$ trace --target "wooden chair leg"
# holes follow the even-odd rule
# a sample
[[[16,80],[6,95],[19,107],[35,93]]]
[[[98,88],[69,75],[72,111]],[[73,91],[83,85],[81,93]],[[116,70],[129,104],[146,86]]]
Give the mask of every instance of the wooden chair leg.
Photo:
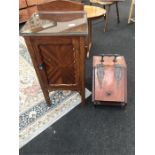
[[[106,13],[104,16],[104,20],[106,20]],[[106,11],[106,6],[104,5],[103,6],[103,7]]]
[[[117,23],[120,23],[119,13],[118,2],[116,2],[116,7],[117,19]]]
[[[104,32],[108,31],[107,30],[108,21],[109,17],[109,13],[110,11],[111,5],[108,5],[106,11],[106,18],[104,28]]]
[[[131,3],[129,14],[128,21],[128,25],[131,21],[131,18],[133,10],[133,7],[134,1],[132,0]]]
[[[87,58],[89,58],[90,51],[92,44],[92,23],[91,19],[88,19],[88,45],[87,54]]]

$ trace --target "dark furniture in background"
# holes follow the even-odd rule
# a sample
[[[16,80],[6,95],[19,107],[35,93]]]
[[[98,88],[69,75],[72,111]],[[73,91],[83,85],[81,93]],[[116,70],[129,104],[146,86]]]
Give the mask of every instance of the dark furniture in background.
[[[88,42],[86,50],[87,50],[87,57],[89,57],[91,48],[92,46],[92,21],[106,15],[106,10],[100,7],[87,5],[84,5],[84,10],[85,10],[87,14],[88,24],[88,32],[89,30],[88,34],[88,38],[87,42]]]
[[[46,3],[51,1],[53,0],[19,0],[19,23],[21,23],[25,22],[30,18],[32,14],[38,11],[37,9],[37,5],[40,4]],[[81,0],[72,0],[75,1],[81,2]]]
[[[48,11],[52,12],[57,11],[77,11],[84,10],[84,5],[80,3],[66,0],[53,0],[51,1],[46,3],[40,4],[37,5],[38,12],[39,11]]]
[[[108,25],[109,20],[108,20],[110,12],[111,6],[115,4],[116,6],[117,21],[118,25],[120,23],[119,10],[118,6],[118,2],[122,2],[125,0],[90,0],[90,5],[94,4],[102,6],[105,10],[106,8],[106,16],[104,16],[105,21],[104,28],[104,32],[106,32],[108,28],[107,29]]]
[[[49,1],[47,0],[19,0],[19,23],[22,23],[28,20],[33,13],[37,11],[37,6],[36,8],[37,3],[43,3]]]

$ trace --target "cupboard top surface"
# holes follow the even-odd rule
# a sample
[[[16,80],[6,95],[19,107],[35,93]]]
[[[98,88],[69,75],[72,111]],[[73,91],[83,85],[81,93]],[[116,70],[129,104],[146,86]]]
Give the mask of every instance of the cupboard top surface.
[[[69,11],[65,12],[42,12],[34,13],[22,28],[20,32],[20,35],[23,36],[62,36],[83,35],[88,35],[88,30],[87,17],[85,12],[83,11]]]

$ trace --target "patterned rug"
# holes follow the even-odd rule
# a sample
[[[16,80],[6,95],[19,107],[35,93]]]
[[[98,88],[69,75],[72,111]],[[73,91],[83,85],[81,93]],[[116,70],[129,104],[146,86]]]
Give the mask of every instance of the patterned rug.
[[[81,99],[80,94],[74,91],[64,91],[66,90],[58,91],[54,91],[50,93],[50,97],[53,104],[49,107],[45,102],[42,91],[41,89],[32,64],[29,53],[28,52],[23,38],[21,36],[19,39],[19,75],[20,79],[19,88],[19,94],[20,94],[19,98],[20,102],[19,109],[20,116],[19,117],[19,148],[23,147],[26,144],[35,137],[54,123],[74,108],[81,102]],[[92,94],[89,90],[85,89],[86,93],[86,98]]]

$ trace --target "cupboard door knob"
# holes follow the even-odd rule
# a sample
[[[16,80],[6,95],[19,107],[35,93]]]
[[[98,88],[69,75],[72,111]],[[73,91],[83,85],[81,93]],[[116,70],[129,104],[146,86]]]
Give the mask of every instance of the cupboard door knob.
[[[42,63],[43,64],[39,64],[38,67],[40,70],[44,70],[44,64]]]

